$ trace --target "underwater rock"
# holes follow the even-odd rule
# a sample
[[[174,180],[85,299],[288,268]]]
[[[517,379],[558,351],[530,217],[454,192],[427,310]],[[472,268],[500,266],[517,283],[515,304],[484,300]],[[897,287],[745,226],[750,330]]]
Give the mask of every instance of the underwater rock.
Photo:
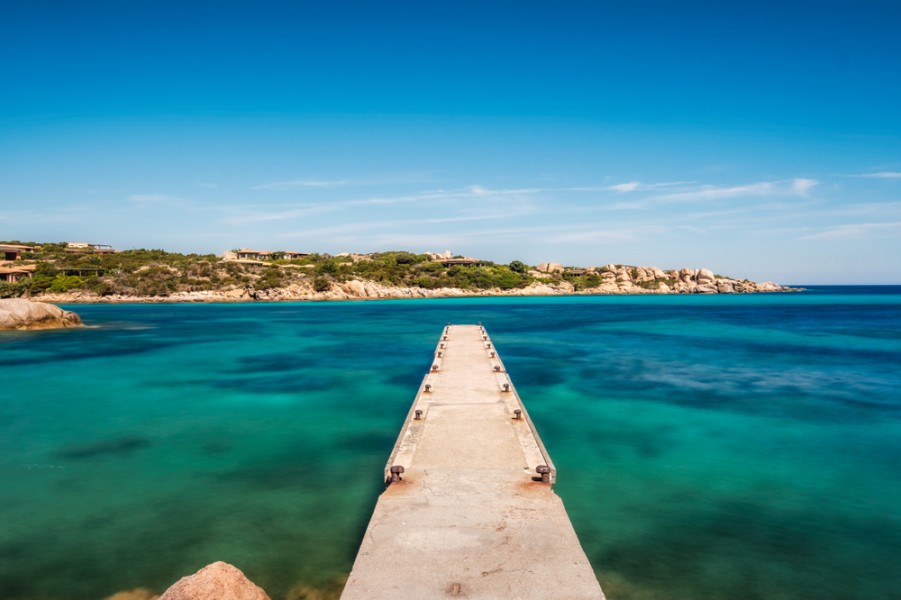
[[[136,588],[131,590],[122,591],[107,597],[103,600],[157,600],[160,596],[144,588]]]
[[[323,585],[315,586],[303,584],[299,584],[292,588],[286,595],[285,600],[339,600],[348,578],[348,573],[335,578]]]
[[[91,459],[105,455],[123,455],[151,446],[151,440],[138,436],[123,436],[123,437],[80,444],[63,448],[56,453],[56,457],[67,459]]]

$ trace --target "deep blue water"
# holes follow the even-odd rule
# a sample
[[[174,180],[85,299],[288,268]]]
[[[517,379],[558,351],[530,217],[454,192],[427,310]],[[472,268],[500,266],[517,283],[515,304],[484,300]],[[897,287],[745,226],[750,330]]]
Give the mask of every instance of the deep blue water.
[[[348,572],[381,486],[381,471],[445,322],[482,322],[492,336],[558,468],[558,490],[609,599],[895,599],[901,587],[901,287],[813,287],[804,293],[744,296],[578,297],[270,304],[72,306],[92,328],[74,331],[11,332],[1,335],[0,472],[0,599],[93,600],[140,585],[158,591],[214,559],[232,562],[279,600],[297,583],[319,584]]]

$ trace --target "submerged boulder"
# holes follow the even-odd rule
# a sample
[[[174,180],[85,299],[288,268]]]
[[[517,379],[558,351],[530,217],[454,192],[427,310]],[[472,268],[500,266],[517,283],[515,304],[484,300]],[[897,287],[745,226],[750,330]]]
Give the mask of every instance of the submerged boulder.
[[[145,588],[136,588],[131,590],[122,591],[107,597],[103,600],[158,600],[159,595]]]
[[[161,596],[158,600],[270,600],[269,596],[260,588],[246,578],[242,571],[227,563],[221,561],[205,566],[193,575],[184,577],[174,584]]]
[[[64,310],[54,305],[40,302],[35,302],[25,299],[0,299],[0,329],[17,329],[21,330],[32,329],[50,329],[76,327],[82,324],[80,317],[74,312]]]

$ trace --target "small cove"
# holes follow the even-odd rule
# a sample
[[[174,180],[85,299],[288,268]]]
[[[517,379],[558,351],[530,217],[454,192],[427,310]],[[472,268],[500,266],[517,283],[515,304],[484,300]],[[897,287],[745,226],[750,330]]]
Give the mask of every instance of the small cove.
[[[482,322],[488,328],[559,470],[557,489],[610,599],[892,598],[901,584],[894,565],[901,554],[901,486],[896,475],[901,467],[901,292],[896,288],[814,288],[806,293],[744,296],[560,297],[218,305],[71,305],[94,329],[0,335],[4,389],[0,416],[0,597],[7,599],[86,600],[141,586],[158,591],[213,560],[231,561],[277,600],[298,584],[322,585],[348,572],[379,491],[381,470],[445,322]]]

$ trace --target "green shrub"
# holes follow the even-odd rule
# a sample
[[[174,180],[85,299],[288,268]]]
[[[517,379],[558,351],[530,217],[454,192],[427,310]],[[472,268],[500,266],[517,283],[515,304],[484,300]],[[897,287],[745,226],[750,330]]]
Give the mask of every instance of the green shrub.
[[[0,298],[17,298],[23,296],[29,289],[29,282],[8,283],[4,282],[0,284]]]
[[[84,281],[81,277],[75,276],[58,275],[53,280],[48,290],[53,293],[63,293],[83,287]]]
[[[285,283],[285,276],[282,270],[277,267],[267,267],[264,271],[262,275],[255,284],[255,287],[263,290],[284,287]]]
[[[595,274],[587,274],[579,277],[567,277],[566,279],[572,283],[576,291],[578,291],[598,287],[603,281],[601,277]]]

